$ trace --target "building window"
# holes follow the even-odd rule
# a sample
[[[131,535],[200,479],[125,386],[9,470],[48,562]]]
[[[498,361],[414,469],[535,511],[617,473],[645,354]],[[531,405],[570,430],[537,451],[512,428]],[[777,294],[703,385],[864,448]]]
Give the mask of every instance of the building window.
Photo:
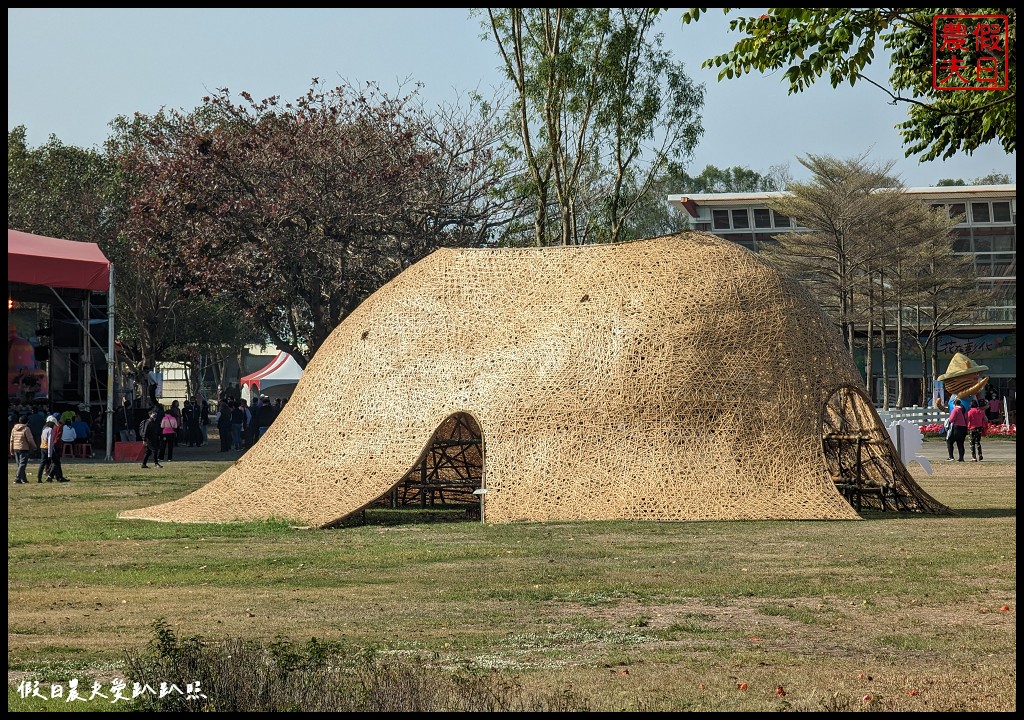
[[[713,222],[713,226],[715,230],[726,230],[730,229],[729,216],[729,211],[725,210],[712,210]]]
[[[979,282],[979,286],[982,290],[986,290],[992,292],[994,296],[993,306],[1016,306],[1015,283],[1002,281]]]
[[[732,214],[733,228],[740,229],[750,228],[748,214],[746,209],[733,209]]]
[[[1002,252],[1015,251],[1015,239],[1014,235],[1002,234],[992,236],[992,247],[993,251]]]
[[[1015,254],[994,254],[992,257],[992,265],[993,263],[992,274],[993,277],[1015,277]]]
[[[989,203],[982,203],[976,202],[971,204],[972,215],[974,223],[989,223],[990,221]]]
[[[998,223],[1011,222],[1010,204],[1009,202],[992,202],[992,221]]]
[[[774,222],[774,226],[777,228],[786,228],[791,227],[791,221],[789,217],[772,211]]]
[[[771,213],[768,209],[762,208],[756,208],[754,211],[754,222],[755,228],[771,228]]]
[[[949,216],[951,219],[966,215],[966,207],[964,203],[955,203],[948,206],[949,210]],[[964,218],[960,217],[959,223],[964,222]]]

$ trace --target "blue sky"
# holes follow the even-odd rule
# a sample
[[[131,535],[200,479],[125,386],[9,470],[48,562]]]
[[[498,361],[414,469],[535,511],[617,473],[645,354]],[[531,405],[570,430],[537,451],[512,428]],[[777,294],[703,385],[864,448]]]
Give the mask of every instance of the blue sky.
[[[108,123],[118,115],[151,114],[163,107],[189,110],[200,104],[203,96],[221,87],[262,98],[274,94],[291,101],[306,92],[314,76],[339,85],[342,80],[378,82],[388,93],[420,81],[423,95],[429,102],[451,102],[471,90],[487,93],[501,80],[493,42],[481,40],[482,27],[465,9],[84,9],[8,8],[8,126],[26,125],[30,146],[42,145],[52,133],[66,144],[98,149],[109,134]],[[850,158],[866,154],[870,163],[897,162],[894,170],[908,187],[931,185],[943,178],[973,179],[997,171],[1016,181],[1016,158],[992,143],[971,155],[924,163],[905,157],[895,125],[905,119],[905,106],[889,106],[886,95],[866,83],[833,89],[826,81],[799,95],[788,95],[779,73],[718,82],[716,70],[702,70],[701,61],[731,48],[737,37],[728,31],[726,15],[714,8],[694,25],[680,24],[681,7],[664,12],[660,28],[675,59],[684,63],[689,76],[706,85],[705,132],[689,169],[694,175],[710,163],[719,167],[743,166],[764,174],[773,166],[787,165],[793,178],[806,180],[807,172],[796,158],[810,154]],[[888,78],[888,66],[879,63],[868,75],[882,83]]]

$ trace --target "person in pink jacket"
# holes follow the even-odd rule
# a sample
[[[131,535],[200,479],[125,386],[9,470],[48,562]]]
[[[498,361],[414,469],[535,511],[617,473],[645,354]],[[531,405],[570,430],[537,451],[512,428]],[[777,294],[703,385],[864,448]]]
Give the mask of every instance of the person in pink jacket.
[[[972,457],[972,461],[983,461],[981,439],[987,429],[988,421],[985,411],[980,408],[977,401],[972,401],[971,406],[967,413],[967,425],[970,438],[970,446]]]
[[[967,423],[967,417],[964,400],[957,400],[947,419],[948,427],[946,439],[947,443],[948,461],[954,461],[954,444],[959,452],[958,462],[964,462],[965,440],[968,432]]]
[[[157,460],[163,460],[166,454],[166,461],[173,461],[173,451],[176,444],[178,427],[178,419],[169,411],[163,415],[160,421],[161,433],[161,442],[160,449]]]

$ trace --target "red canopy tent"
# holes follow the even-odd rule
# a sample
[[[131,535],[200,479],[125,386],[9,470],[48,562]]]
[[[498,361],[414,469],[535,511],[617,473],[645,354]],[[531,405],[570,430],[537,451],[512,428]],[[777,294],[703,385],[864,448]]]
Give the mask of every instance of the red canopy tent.
[[[108,345],[105,350],[108,370],[107,385],[106,459],[111,460],[112,443],[114,344],[114,297],[113,266],[96,243],[80,242],[32,234],[8,228],[8,273],[9,295],[11,283],[49,288],[60,303],[67,307],[57,289],[107,292]],[[88,315],[79,320],[87,345],[91,336]],[[85,396],[88,400],[89,379],[86,372]],[[84,352],[87,366],[90,352]]]
[[[8,229],[8,281],[54,288],[71,288],[107,292],[110,287],[110,262],[104,255],[96,243],[79,242],[47,237]]]

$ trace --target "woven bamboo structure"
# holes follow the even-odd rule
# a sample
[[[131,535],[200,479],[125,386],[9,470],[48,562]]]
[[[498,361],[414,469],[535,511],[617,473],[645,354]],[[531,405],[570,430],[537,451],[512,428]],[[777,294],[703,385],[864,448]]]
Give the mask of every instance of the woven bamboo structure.
[[[848,401],[838,390],[861,384],[858,372],[836,331],[802,287],[750,251],[709,234],[685,233],[633,242],[579,247],[439,250],[408,269],[373,294],[337,328],[312,359],[284,411],[258,443],[221,476],[178,501],[122,512],[119,517],[180,522],[224,522],[277,518],[324,528],[419,481],[420,491],[459,490],[475,501],[472,489],[485,487],[484,519],[489,522],[579,520],[859,519],[858,513],[837,489],[843,462],[830,461],[823,435],[865,430],[885,436],[878,414],[857,411],[855,423],[823,428],[823,409],[837,402],[841,416]],[[932,511],[943,508],[917,487],[890,445],[882,461],[909,509]]]

